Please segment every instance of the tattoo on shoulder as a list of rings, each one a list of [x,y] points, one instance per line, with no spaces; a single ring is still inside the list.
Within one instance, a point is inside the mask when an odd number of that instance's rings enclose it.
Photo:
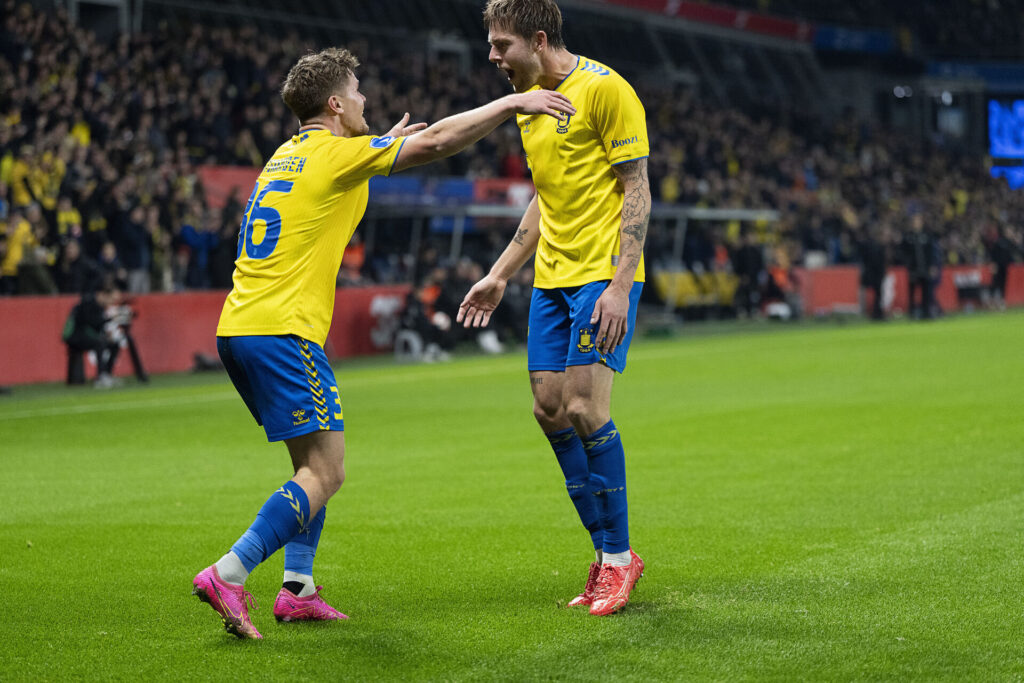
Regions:
[[[517,244],[521,245],[525,245],[525,238],[529,231],[529,228],[521,228],[517,230],[516,234],[513,239]]]
[[[620,163],[612,167],[616,175],[624,184],[628,181],[639,182],[647,182],[647,158],[642,158]]]

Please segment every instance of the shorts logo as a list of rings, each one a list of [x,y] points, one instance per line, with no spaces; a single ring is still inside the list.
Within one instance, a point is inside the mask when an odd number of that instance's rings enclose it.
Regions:
[[[568,132],[569,126],[572,117],[569,113],[564,115],[565,119],[560,122],[556,128],[556,133],[564,134]]]
[[[305,417],[305,409],[297,409],[292,411],[293,421],[293,425],[296,426],[308,423],[310,418]]]
[[[594,350],[593,335],[593,327],[584,327],[579,330],[580,337],[578,345],[578,350],[583,353],[588,353]]]
[[[372,137],[369,144],[371,148],[380,149],[386,148],[394,142],[395,138],[391,136],[384,136],[382,137]]]

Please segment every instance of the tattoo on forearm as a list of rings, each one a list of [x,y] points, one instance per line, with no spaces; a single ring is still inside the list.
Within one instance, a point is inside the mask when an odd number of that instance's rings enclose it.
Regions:
[[[650,213],[650,194],[646,159],[639,159],[634,161],[626,162],[613,167],[615,174],[626,190],[622,212],[622,232],[630,239],[628,244],[622,244],[623,256],[630,252],[628,257],[630,264],[634,258],[639,263],[639,255],[631,253],[635,249],[638,253],[642,248],[646,237]]]
[[[515,237],[514,235],[513,241],[520,245],[525,245],[525,238],[529,231],[529,228],[521,228],[517,230]]]

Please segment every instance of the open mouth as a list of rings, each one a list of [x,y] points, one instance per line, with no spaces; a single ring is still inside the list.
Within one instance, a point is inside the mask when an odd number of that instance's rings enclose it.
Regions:
[[[514,70],[506,68],[502,68],[501,70],[503,71],[510,82],[513,80],[515,74]]]

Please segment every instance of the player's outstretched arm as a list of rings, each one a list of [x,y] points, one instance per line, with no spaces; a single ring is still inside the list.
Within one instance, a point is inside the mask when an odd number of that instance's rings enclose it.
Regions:
[[[621,163],[612,167],[624,191],[624,200],[621,219],[619,264],[612,281],[596,302],[590,324],[601,321],[595,337],[601,353],[612,352],[623,340],[627,332],[628,324],[629,295],[637,269],[643,257],[643,247],[646,237],[651,207],[651,198],[646,157]]]
[[[467,328],[486,326],[503,295],[508,279],[514,275],[536,251],[540,233],[539,225],[540,213],[536,193],[522,218],[513,238],[486,276],[476,283],[467,294],[460,306],[456,320]]]
[[[489,133],[514,114],[546,114],[560,119],[567,115],[575,114],[576,110],[564,95],[555,91],[541,89],[524,93],[509,95],[472,110],[450,116],[407,138],[399,152],[392,172],[428,163],[454,154],[474,143]]]

